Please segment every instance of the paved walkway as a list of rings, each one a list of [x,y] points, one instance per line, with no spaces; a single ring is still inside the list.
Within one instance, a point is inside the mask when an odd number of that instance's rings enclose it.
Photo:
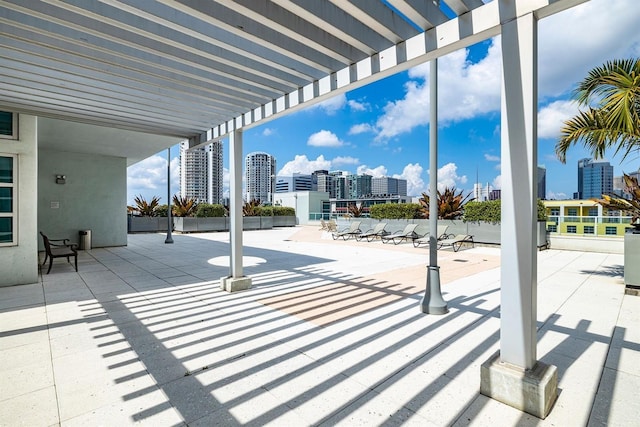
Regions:
[[[130,235],[129,246],[82,252],[77,273],[63,260],[56,260],[51,273],[35,284],[0,289],[0,426],[117,426],[135,424],[158,426],[263,425],[286,426],[322,425],[513,426],[637,426],[640,414],[640,297],[623,295],[623,255],[548,250],[539,252],[538,359],[558,366],[560,395],[549,417],[543,421],[479,395],[480,365],[499,349],[499,250],[482,246],[457,252],[439,250],[443,290],[451,311],[445,316],[422,315],[418,306],[425,286],[428,250],[405,244],[394,246],[375,242],[335,241],[312,226],[244,233],[246,274],[253,278],[253,288],[230,295],[219,290],[217,279],[228,274],[228,233],[174,235],[175,244],[165,246],[162,234]]]

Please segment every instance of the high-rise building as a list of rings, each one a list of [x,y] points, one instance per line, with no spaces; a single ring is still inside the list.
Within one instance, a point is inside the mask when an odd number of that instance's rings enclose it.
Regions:
[[[317,183],[315,184],[316,189],[314,189],[313,180],[314,177],[311,175],[295,173],[291,176],[276,176],[275,192],[277,193],[297,191],[316,191],[317,187]]]
[[[180,144],[180,196],[195,199],[201,203],[222,203],[223,193],[223,147],[221,141],[217,141],[198,148],[189,150],[188,140]]]
[[[589,158],[585,158],[578,161],[578,186],[577,199],[601,198],[603,194],[608,194],[613,192],[613,168],[608,161],[595,161]]]
[[[543,166],[538,166],[537,169],[537,196],[539,199],[546,200],[546,168]]]
[[[349,198],[354,199],[361,198],[372,194],[372,175],[361,174],[363,175],[347,175],[348,190]]]
[[[373,195],[394,195],[407,196],[407,181],[403,179],[394,178],[390,177],[374,177],[371,181],[371,189]]]
[[[334,175],[330,174],[318,174],[317,177],[317,191],[322,192],[326,192],[330,194],[330,198],[336,198],[336,189],[333,184],[334,179]]]
[[[254,152],[248,154],[245,159],[246,201],[257,200],[264,204],[273,203],[273,194],[275,187],[276,160],[274,156],[264,152]]]

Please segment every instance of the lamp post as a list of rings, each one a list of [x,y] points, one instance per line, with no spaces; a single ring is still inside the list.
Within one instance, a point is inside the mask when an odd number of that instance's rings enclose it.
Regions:
[[[427,274],[427,284],[424,297],[421,302],[421,309],[423,313],[430,314],[444,314],[448,313],[447,303],[443,298],[441,291],[439,269],[437,262],[437,228],[438,212],[437,189],[437,72],[437,59],[433,59],[430,64],[430,73],[429,77],[430,83],[430,135],[429,139],[430,155],[430,184],[429,207],[429,223],[430,227],[429,238],[429,247],[430,259]]]
[[[170,244],[174,243],[172,236],[172,211],[171,207],[170,174],[170,146],[167,150],[167,162],[168,160],[167,169],[167,202],[168,207],[167,212],[168,221],[167,232],[167,236],[165,240],[165,244]]]

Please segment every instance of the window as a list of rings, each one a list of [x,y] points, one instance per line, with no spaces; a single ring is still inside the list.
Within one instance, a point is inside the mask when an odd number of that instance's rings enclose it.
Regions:
[[[598,216],[598,208],[596,207],[591,207],[593,208],[589,208],[589,212],[588,215],[591,216]]]
[[[594,226],[584,226],[583,234],[595,234],[595,231]]]
[[[605,234],[608,235],[617,235],[617,227],[614,227],[608,226],[606,227],[605,228]]]
[[[0,154],[0,246],[9,246],[17,244],[16,228],[17,220],[17,206],[16,199],[17,191],[16,182],[17,172],[16,161],[17,157],[14,155],[8,155]]]
[[[0,139],[18,139],[17,128],[17,123],[18,121],[17,114],[12,112],[0,111]]]
[[[567,210],[568,216],[578,216],[578,209],[576,208],[568,208]]]
[[[574,225],[569,225],[571,226],[567,226],[567,233],[571,233],[575,234],[577,231],[577,227]]]
[[[547,231],[550,232],[555,232],[553,233],[557,232],[557,225],[553,224],[554,225],[548,225],[547,227]]]
[[[553,216],[559,216],[560,214],[560,208],[558,207],[554,207],[550,208],[550,215]]]

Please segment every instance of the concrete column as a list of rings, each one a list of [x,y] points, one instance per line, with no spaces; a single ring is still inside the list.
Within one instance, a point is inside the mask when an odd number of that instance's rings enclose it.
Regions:
[[[536,346],[537,284],[537,244],[536,239],[537,205],[537,19],[532,13],[502,23],[502,54],[503,68],[501,142],[502,171],[501,216],[501,320],[500,352],[483,364],[481,371],[481,393],[542,418],[546,417],[557,395],[557,375],[555,367],[545,365],[537,361]]]
[[[242,185],[242,169],[243,159],[242,154],[243,150],[242,145],[242,130],[236,130],[229,135],[230,151],[230,242],[231,249],[230,260],[230,275],[226,277],[221,278],[221,288],[230,292],[247,289],[251,287],[251,279],[243,276],[243,264],[242,243],[243,221],[242,208],[243,208]]]

